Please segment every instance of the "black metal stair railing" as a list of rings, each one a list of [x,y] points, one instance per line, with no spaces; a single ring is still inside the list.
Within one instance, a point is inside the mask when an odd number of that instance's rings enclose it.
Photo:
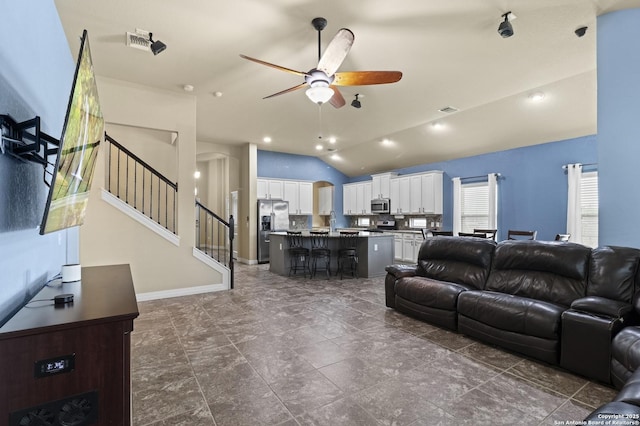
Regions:
[[[148,164],[105,133],[105,139],[108,143],[108,167],[107,190],[128,204],[176,235],[177,213],[177,198],[178,184],[171,181]]]
[[[227,222],[196,200],[196,248],[203,252],[220,263],[227,265],[230,271],[230,288],[233,288],[234,280],[234,267],[233,250],[234,228],[234,218],[232,214]]]

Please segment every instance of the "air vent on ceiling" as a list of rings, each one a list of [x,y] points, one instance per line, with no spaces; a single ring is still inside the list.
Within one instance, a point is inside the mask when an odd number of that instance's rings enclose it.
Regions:
[[[450,106],[448,106],[438,110],[441,112],[446,113],[450,113],[457,112],[458,110],[457,108]]]
[[[136,33],[126,32],[126,45],[130,47],[142,50],[148,51],[152,50],[150,48],[151,43],[150,41],[149,32],[144,30],[136,29]]]

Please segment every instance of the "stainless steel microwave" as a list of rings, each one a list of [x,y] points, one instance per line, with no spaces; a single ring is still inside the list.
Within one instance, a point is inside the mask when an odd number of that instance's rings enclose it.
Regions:
[[[374,214],[389,214],[390,212],[390,200],[388,199],[376,199],[371,201],[371,213]]]

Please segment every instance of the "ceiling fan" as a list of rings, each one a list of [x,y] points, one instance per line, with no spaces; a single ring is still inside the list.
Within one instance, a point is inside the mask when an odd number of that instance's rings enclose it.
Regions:
[[[321,31],[327,26],[327,19],[319,17],[313,19],[311,23],[318,33],[318,63],[316,67],[307,72],[303,72],[287,68],[240,54],[242,58],[300,76],[304,77],[304,82],[295,86],[265,97],[265,99],[277,96],[307,87],[306,94],[314,102],[320,105],[328,102],[337,109],[345,105],[345,100],[337,86],[355,86],[394,83],[402,79],[402,71],[358,71],[336,72],[346,57],[354,41],[354,34],[348,29],[344,28],[339,30],[325,50],[324,54],[321,54]]]

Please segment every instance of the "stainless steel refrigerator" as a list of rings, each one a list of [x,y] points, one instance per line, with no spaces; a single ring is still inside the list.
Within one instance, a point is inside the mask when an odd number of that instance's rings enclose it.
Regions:
[[[258,263],[268,263],[270,258],[269,255],[270,233],[276,231],[285,231],[289,229],[289,215],[288,210],[289,208],[288,201],[265,199],[260,199],[257,204],[258,210],[258,242],[257,249]]]

